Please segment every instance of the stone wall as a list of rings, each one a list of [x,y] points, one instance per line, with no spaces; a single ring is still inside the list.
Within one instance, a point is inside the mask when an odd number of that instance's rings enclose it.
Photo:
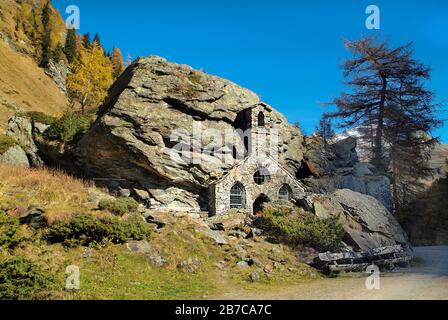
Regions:
[[[230,210],[230,190],[236,183],[240,183],[244,187],[245,193],[245,210],[252,215],[253,211],[253,203],[260,195],[264,195],[272,201],[278,200],[278,193],[281,187],[286,184],[291,188],[292,192],[291,198],[302,198],[305,194],[303,186],[287,171],[274,160],[268,157],[261,158],[250,157],[235,167],[222,179],[210,186],[210,208],[213,214],[219,215]],[[259,186],[254,180],[254,173],[261,168],[266,168],[270,174],[270,180]]]

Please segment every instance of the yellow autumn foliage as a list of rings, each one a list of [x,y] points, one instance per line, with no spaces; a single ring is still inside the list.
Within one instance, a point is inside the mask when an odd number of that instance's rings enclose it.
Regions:
[[[111,62],[105,55],[103,49],[95,42],[91,48],[82,48],[78,59],[71,66],[72,73],[69,74],[67,80],[67,87],[74,99],[80,103],[82,111],[83,112],[87,109],[98,108],[106,96],[109,88],[113,82],[113,67]]]

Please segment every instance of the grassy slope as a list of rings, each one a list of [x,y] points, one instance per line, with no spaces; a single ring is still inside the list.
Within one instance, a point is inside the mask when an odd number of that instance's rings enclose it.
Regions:
[[[60,92],[56,85],[32,59],[19,53],[15,52],[6,44],[0,40],[0,130],[5,128],[8,119],[16,112],[31,111],[40,111],[52,115],[60,115],[67,106],[67,99],[64,94]]]
[[[39,42],[29,38],[25,29],[33,31],[38,38],[42,38],[41,11],[47,0],[25,0],[21,1],[11,0],[0,0],[0,132],[5,128],[7,120],[16,112],[29,111],[40,111],[52,115],[60,115],[67,105],[67,100],[54,83],[37,64],[40,48]],[[54,10],[52,16],[52,21],[54,28],[51,38],[53,48],[59,43],[64,43],[65,35],[65,25],[58,11]],[[36,11],[37,26],[32,26],[32,10]]]
[[[129,252],[125,245],[110,245],[104,248],[96,249],[81,248],[67,249],[58,244],[49,245],[35,237],[35,241],[26,242],[14,251],[14,255],[25,256],[41,265],[56,277],[58,281],[52,296],[58,299],[201,299],[227,292],[238,290],[252,291],[265,290],[283,285],[287,283],[292,284],[316,277],[316,271],[298,261],[293,252],[285,246],[270,244],[262,239],[248,240],[235,238],[231,240],[231,245],[219,246],[204,236],[202,224],[187,217],[175,217],[170,213],[166,213],[165,219],[168,224],[158,232],[153,232],[150,242],[153,247],[159,249],[167,264],[160,268],[153,267],[144,255]],[[106,195],[90,184],[68,176],[60,172],[47,169],[30,169],[16,168],[0,165],[0,209],[17,216],[21,209],[33,205],[44,207],[50,223],[68,218],[74,214],[108,215],[109,213],[96,210],[96,202]],[[65,291],[65,268],[70,265],[77,265],[80,269],[81,290],[73,292]],[[237,246],[243,247],[249,257],[257,258],[263,265],[244,268],[235,266],[242,258]],[[178,268],[179,263],[195,256],[202,261],[196,273],[185,273]],[[277,262],[277,267],[268,275],[263,272],[263,266],[273,260]],[[248,282],[248,275],[255,270],[262,276],[259,282],[255,283]]]

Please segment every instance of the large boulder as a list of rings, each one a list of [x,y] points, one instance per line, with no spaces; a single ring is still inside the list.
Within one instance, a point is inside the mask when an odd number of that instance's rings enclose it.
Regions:
[[[0,154],[0,163],[17,166],[29,167],[30,165],[29,161],[26,154],[20,146],[16,145],[9,148],[2,154]]]
[[[346,234],[344,241],[356,250],[365,250],[399,244],[404,245],[408,245],[408,237],[393,215],[377,200],[371,196],[365,195],[346,189],[336,191],[330,195],[312,195],[306,198],[307,209],[312,211],[318,218],[327,218],[333,216],[339,216],[340,220],[344,227]]]
[[[112,87],[109,95],[101,109],[99,117],[92,127],[80,141],[75,152],[76,162],[88,176],[119,179],[137,182],[141,189],[148,191],[154,201],[168,207],[206,207],[207,187],[234,165],[231,145],[218,145],[214,153],[223,155],[224,161],[216,161],[215,157],[202,153],[201,148],[208,144],[201,134],[210,129],[217,129],[223,134],[229,132],[237,139],[242,139],[236,134],[237,118],[242,111],[261,102],[256,94],[229,81],[195,70],[188,66],[168,62],[162,58],[153,56],[139,59],[128,68]],[[286,119],[274,109],[271,116],[279,129],[279,140],[280,161],[293,173],[300,168],[303,155],[302,144],[303,138],[298,128],[287,124]],[[187,150],[183,153],[200,160],[195,163],[182,162],[175,148],[177,142],[171,139],[175,131],[190,140],[190,145],[199,147]]]

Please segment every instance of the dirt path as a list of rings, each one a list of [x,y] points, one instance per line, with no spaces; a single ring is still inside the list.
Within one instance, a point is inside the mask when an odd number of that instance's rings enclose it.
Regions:
[[[226,293],[211,299],[333,299],[448,299],[448,246],[442,247],[427,247],[415,248],[416,256],[422,261],[418,266],[387,273],[381,275],[380,280],[380,290],[368,290],[366,287],[366,275],[346,276],[335,278],[310,281],[283,287],[266,292],[256,292],[256,293],[244,291]]]

